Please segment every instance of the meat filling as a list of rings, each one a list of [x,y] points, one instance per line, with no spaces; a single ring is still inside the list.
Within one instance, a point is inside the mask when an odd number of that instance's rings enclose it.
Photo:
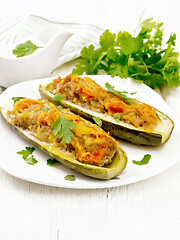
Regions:
[[[118,143],[107,133],[103,131],[100,127],[85,120],[71,112],[65,109],[60,110],[53,104],[44,99],[37,100],[27,99],[23,99],[16,102],[13,110],[8,112],[8,116],[12,124],[19,127],[23,129],[29,130],[31,134],[37,139],[48,144],[52,144],[52,147],[69,154],[77,160],[84,163],[100,166],[110,163],[118,148]],[[66,120],[73,120],[76,126],[75,128],[71,130],[73,134],[70,143],[67,143],[53,133],[52,126],[53,122],[54,122],[61,117],[61,113]]]
[[[156,112],[153,108],[148,105],[144,103],[139,103],[134,97],[130,103],[129,103],[112,94],[108,92],[94,81],[88,77],[82,78],[76,75],[69,75],[62,79],[59,77],[58,79],[54,79],[49,88],[49,91],[53,94],[59,93],[64,94],[64,99],[81,106],[85,108],[96,112],[105,114],[106,113],[116,119],[116,113],[120,114],[119,115],[119,119],[138,128],[142,128],[152,130],[156,125],[159,120]]]

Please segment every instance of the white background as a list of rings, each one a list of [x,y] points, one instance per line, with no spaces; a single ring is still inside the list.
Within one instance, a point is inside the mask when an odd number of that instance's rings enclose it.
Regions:
[[[169,32],[178,32],[179,26],[179,20],[180,18],[179,13],[178,0],[165,1],[161,0],[153,0],[149,1],[137,0],[136,1],[130,0],[94,0],[88,1],[78,0],[74,1],[70,0],[33,0],[29,1],[25,0],[5,0],[7,1],[1,0],[0,5],[0,12],[2,17],[8,14],[29,13],[33,13],[39,15],[44,16],[51,19],[68,22],[78,22],[93,23],[104,27],[109,28],[114,31],[123,30],[132,31],[136,28],[138,20],[143,13],[144,18],[149,17],[154,17],[156,21],[162,21]]]
[[[180,234],[180,163],[177,163],[174,167],[163,173],[148,180],[122,187],[99,190],[74,190],[49,187],[31,183],[17,179],[0,170],[0,239],[5,240],[17,239],[20,240],[54,240],[59,239],[63,240],[74,239],[120,239],[124,240],[139,239],[153,240],[165,239],[180,240]],[[168,37],[171,32],[177,34],[177,51],[179,51],[180,45],[180,30],[179,25],[180,21],[179,6],[179,1],[138,0],[134,1],[96,0],[87,1],[83,0],[70,1],[66,0],[46,1],[31,0],[27,1],[23,0],[0,0],[0,19],[8,18],[11,15],[25,14],[29,13],[43,16],[51,20],[55,20],[67,22],[71,22],[92,23],[114,31],[125,30],[132,33],[136,27],[139,19],[143,13],[143,19],[153,16],[156,21],[164,22],[165,31],[164,35]],[[177,110],[178,102],[172,93],[167,95],[167,101],[171,107]],[[10,145],[6,150],[10,152]]]

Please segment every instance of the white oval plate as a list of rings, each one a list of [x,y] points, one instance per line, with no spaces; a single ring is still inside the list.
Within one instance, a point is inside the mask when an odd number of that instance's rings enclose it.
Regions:
[[[0,119],[0,140],[1,148],[0,167],[9,174],[24,180],[45,185],[67,188],[89,189],[106,188],[125,185],[147,179],[160,173],[174,165],[179,160],[180,152],[179,144],[180,140],[180,127],[175,115],[161,97],[151,89],[144,84],[140,84],[130,79],[121,79],[117,77],[113,78],[106,75],[92,75],[91,78],[104,87],[106,82],[108,82],[120,91],[126,91],[130,93],[137,92],[133,97],[154,107],[165,113],[174,121],[175,125],[173,132],[169,140],[163,145],[159,147],[155,147],[137,146],[124,141],[119,141],[121,145],[126,152],[128,157],[128,163],[126,168],[117,180],[99,180],[88,177],[75,172],[60,164],[53,166],[48,166],[46,160],[50,157],[36,148],[33,154],[38,161],[38,163],[34,165],[28,165],[17,152],[22,150],[27,146],[33,146],[26,141],[9,128],[2,117]],[[53,78],[46,78],[20,83],[12,86],[2,93],[0,97],[0,106],[6,105],[12,97],[24,97],[37,99],[41,97],[38,91],[38,86],[41,84],[45,84],[53,80]],[[148,164],[140,166],[132,163],[132,160],[141,160],[145,154],[150,154],[151,158]],[[76,180],[72,181],[65,180],[64,177],[69,174],[75,176]]]

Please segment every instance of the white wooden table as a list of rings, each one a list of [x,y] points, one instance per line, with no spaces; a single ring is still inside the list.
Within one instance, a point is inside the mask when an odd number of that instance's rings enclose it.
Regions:
[[[58,239],[62,240],[83,239],[120,239],[124,240],[139,239],[153,240],[165,239],[180,240],[180,161],[177,164],[159,175],[137,183],[125,186],[107,189],[91,190],[65,189],[40,185],[15,178],[0,170],[0,240],[54,240]],[[144,8],[146,8],[150,18],[152,16],[158,20],[163,21],[169,32],[176,32],[178,39],[177,46],[180,46],[179,14],[176,5],[179,1],[171,1],[171,3],[162,1],[152,1],[148,3],[144,3],[144,1],[126,1],[126,3],[119,1],[92,1],[88,3],[84,1],[69,1],[61,2],[56,1],[46,2],[33,0],[27,8],[25,1],[20,0],[16,1],[7,1],[1,4],[1,17],[3,14],[3,6],[5,11],[13,10],[31,12],[58,19],[61,21],[73,21],[97,23],[106,28],[110,28],[115,31],[124,27],[129,31],[135,27],[138,19]],[[176,89],[166,93],[166,100],[170,106],[177,114],[180,120],[179,100],[180,92]],[[66,65],[57,70],[60,72],[67,71],[67,73],[72,66]],[[8,147],[6,151],[11,151]]]

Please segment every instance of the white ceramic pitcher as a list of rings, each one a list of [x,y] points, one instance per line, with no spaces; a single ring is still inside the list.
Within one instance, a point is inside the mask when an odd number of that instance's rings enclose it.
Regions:
[[[49,77],[56,64],[58,58],[60,54],[60,52],[63,47],[65,43],[72,34],[71,32],[59,32],[55,34],[47,41],[43,47],[38,49],[30,55],[22,57],[17,58],[10,55],[7,51],[12,52],[12,49],[0,49],[0,85],[4,87],[8,87],[16,83],[17,83],[29,80],[41,78],[45,77]],[[43,35],[46,31],[43,31]]]

